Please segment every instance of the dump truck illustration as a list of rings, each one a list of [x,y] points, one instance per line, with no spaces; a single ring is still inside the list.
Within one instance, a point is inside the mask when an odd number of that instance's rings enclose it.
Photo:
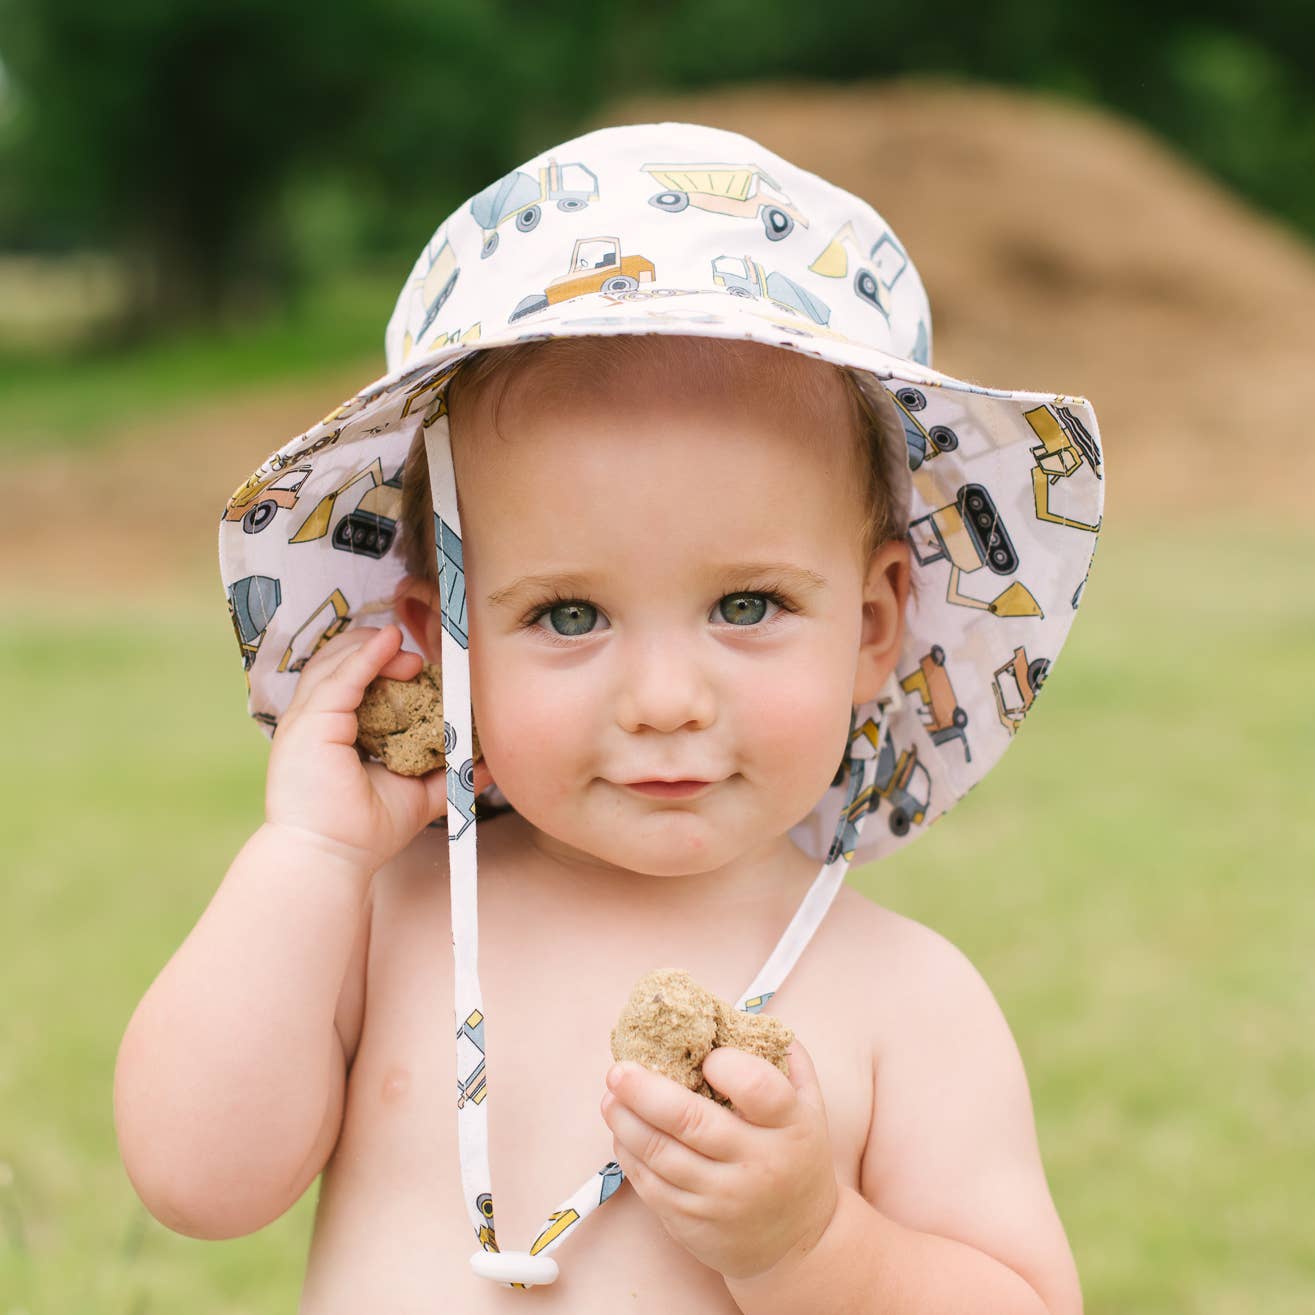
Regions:
[[[402,348],[402,362],[406,361],[412,352],[416,342],[422,339],[451,295],[460,273],[455,254],[446,237],[431,254],[426,273],[414,284],[408,309],[408,326],[404,334]]]
[[[852,274],[851,285],[858,298],[890,319],[890,293],[909,264],[907,254],[888,230],[865,253],[860,245],[853,224],[850,220],[840,228],[810,265],[809,270],[824,277],[845,278]]]
[[[323,537],[328,531],[340,498],[361,482],[368,481],[369,487],[353,509],[339,519],[333,531],[331,543],[334,548],[377,559],[383,557],[392,545],[401,511],[402,483],[402,466],[389,479],[385,480],[380,459],[376,458],[370,465],[352,474],[336,489],[323,496],[289,542],[295,544],[313,541]]]
[[[770,176],[753,164],[712,164],[648,164],[641,167],[663,189],[650,198],[650,204],[669,213],[677,213],[692,205],[698,209],[740,218],[759,217],[768,240],[778,241],[786,237],[797,223],[807,229],[809,221],[792,206],[789,199]]]
[[[597,176],[583,164],[577,162],[561,165],[550,159],[538,172],[537,178],[522,171],[515,171],[490,186],[473,198],[470,205],[472,215],[483,231],[484,237],[481,258],[487,258],[496,250],[499,240],[498,228],[510,220],[521,233],[528,233],[538,226],[544,204],[555,202],[558,209],[566,212],[584,209],[590,202],[599,200]]]
[[[713,282],[735,295],[746,297],[763,298],[784,309],[807,317],[817,324],[825,326],[829,323],[830,308],[806,289],[779,272],[767,272],[759,262],[748,256],[738,257],[721,254],[712,260]]]
[[[265,632],[281,602],[281,584],[277,578],[259,575],[252,575],[237,580],[227,589],[228,607],[242,657],[244,670],[248,672],[253,664]]]
[[[1061,515],[1051,508],[1051,490],[1061,480],[1067,479],[1086,466],[1100,479],[1101,455],[1095,439],[1069,407],[1058,404],[1055,408],[1043,405],[1024,413],[1024,417],[1041,442],[1030,450],[1036,464],[1031,470],[1037,519],[1077,529],[1097,532],[1101,526]]]
[[[916,747],[897,753],[890,731],[886,728],[877,759],[875,780],[864,789],[858,790],[859,776],[855,772],[851,779],[851,796],[842,809],[837,833],[827,854],[826,863],[833,862],[842,855],[851,861],[858,841],[858,822],[870,813],[876,813],[883,799],[889,806],[887,821],[892,834],[898,837],[907,834],[912,825],[921,823],[925,819],[930,800],[931,780],[926,768],[918,759]],[[870,717],[854,734],[863,735],[875,745],[880,729]]]
[[[901,680],[901,687],[906,693],[918,695],[921,701],[921,710],[925,715],[921,723],[933,743],[939,746],[953,739],[961,741],[966,761],[971,762],[971,751],[965,731],[968,721],[967,711],[960,706],[945,668],[946,654],[941,646],[933,645],[928,653],[920,658],[918,670]]]
[[[462,1109],[468,1100],[476,1104],[481,1104],[487,1095],[485,1062],[484,1015],[476,1008],[459,1027],[456,1034],[457,1044],[457,1109]],[[492,1201],[490,1197],[486,1217],[492,1219]]]
[[[351,619],[350,610],[346,598],[339,589],[334,589],[321,605],[317,607],[290,639],[277,667],[278,672],[300,672],[316,652],[338,634],[349,627]]]
[[[942,453],[955,450],[960,443],[953,429],[943,425],[936,425],[927,430],[915,415],[926,408],[926,396],[922,391],[908,384],[891,393],[903,425],[909,457],[910,470],[916,471],[927,461]]]
[[[1038,695],[1051,663],[1045,658],[1028,659],[1025,648],[1021,646],[1015,649],[1011,658],[994,671],[993,690],[1000,722],[1011,735],[1017,731]]]
[[[960,592],[960,578],[984,567],[994,575],[1012,575],[1019,569],[1019,558],[988,489],[981,484],[965,484],[958,490],[954,504],[943,506],[910,523],[907,536],[912,551],[921,565],[944,559],[951,564],[945,599],[952,604],[987,611],[996,616],[1043,618],[1039,602],[1021,580],[1014,580],[994,598],[980,599]]]
[[[567,272],[552,281],[542,294],[532,294],[521,300],[509,318],[509,323],[554,304],[595,292],[624,293],[638,289],[642,283],[652,283],[655,272],[654,263],[641,256],[622,256],[620,238],[609,236],[580,238],[575,242]]]
[[[290,468],[275,469],[263,477],[257,472],[234,492],[226,507],[224,518],[227,522],[240,521],[244,532],[251,534],[258,533],[271,525],[279,509],[289,509],[295,506],[300,489],[313,469],[307,464]]]

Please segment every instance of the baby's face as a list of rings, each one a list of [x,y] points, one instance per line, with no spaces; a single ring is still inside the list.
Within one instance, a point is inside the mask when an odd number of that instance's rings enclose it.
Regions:
[[[671,877],[711,872],[782,845],[785,832],[809,813],[830,783],[845,748],[855,690],[866,569],[856,545],[861,507],[842,491],[854,477],[847,434],[817,431],[818,417],[760,399],[656,375],[604,396],[583,390],[536,410],[531,389],[507,398],[496,419],[479,403],[453,412],[453,446],[463,528],[474,714],[487,764],[503,793],[563,861]],[[659,797],[631,786],[655,780],[708,781],[696,796]]]

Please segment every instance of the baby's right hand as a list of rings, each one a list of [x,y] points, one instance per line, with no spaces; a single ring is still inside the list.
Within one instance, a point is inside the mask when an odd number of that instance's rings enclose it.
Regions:
[[[383,628],[355,627],[331,639],[308,661],[273,738],[266,788],[266,823],[297,830],[375,871],[405,847],[422,828],[446,813],[446,771],[442,767],[417,778],[395,774],[379,763],[364,760],[355,746],[358,729],[356,713],[367,685],[378,675],[405,681],[416,677],[424,661],[418,653],[400,652],[401,628],[391,624]],[[492,782],[482,759],[475,766],[474,787],[476,794]]]

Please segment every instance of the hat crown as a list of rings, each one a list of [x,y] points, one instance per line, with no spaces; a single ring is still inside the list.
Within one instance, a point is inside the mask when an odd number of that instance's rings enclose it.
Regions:
[[[467,200],[442,222],[420,254],[399,295],[385,335],[389,373],[449,342],[470,343],[523,321],[526,338],[535,336],[536,318],[606,329],[609,304],[621,309],[638,300],[688,315],[691,294],[729,296],[790,334],[837,335],[928,366],[931,353],[931,315],[921,278],[893,230],[871,205],[740,134],[695,124],[659,123],[602,128],[535,156]],[[590,309],[571,319],[569,301],[593,294]]]

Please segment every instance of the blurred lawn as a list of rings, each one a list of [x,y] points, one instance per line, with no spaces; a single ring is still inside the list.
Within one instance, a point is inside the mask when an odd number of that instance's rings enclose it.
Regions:
[[[80,350],[76,357],[65,357],[47,350],[24,352],[12,346],[0,350],[0,455],[42,447],[92,448],[130,423],[164,414],[178,402],[201,403],[236,389],[246,395],[270,383],[286,384],[355,361],[375,359],[377,376],[386,371],[381,325],[388,321],[403,272],[391,269],[385,274],[349,273],[313,288],[287,313],[260,316],[255,322],[189,332],[121,352]]]
[[[1315,1183],[1315,1001],[1311,713],[1307,702],[1315,640],[1309,581],[1313,537],[1134,532],[1112,525],[1103,538],[1072,640],[1053,667],[1035,718],[990,777],[944,823],[887,863],[855,874],[862,890],[942,931],[965,950],[996,991],[1027,1064],[1049,1180],[1079,1263],[1089,1315],[1308,1315],[1315,1290],[1310,1184]],[[227,1315],[295,1309],[313,1211],[313,1191],[276,1224],[249,1238],[210,1244],[173,1235],[144,1213],[122,1171],[113,1139],[111,1085],[116,1046],[136,1002],[204,908],[232,856],[261,816],[265,741],[245,716],[243,679],[217,576],[188,602],[156,610],[18,604],[0,637],[0,677],[9,693],[9,752],[2,763],[9,875],[0,935],[9,1038],[0,1051],[0,1312]]]

